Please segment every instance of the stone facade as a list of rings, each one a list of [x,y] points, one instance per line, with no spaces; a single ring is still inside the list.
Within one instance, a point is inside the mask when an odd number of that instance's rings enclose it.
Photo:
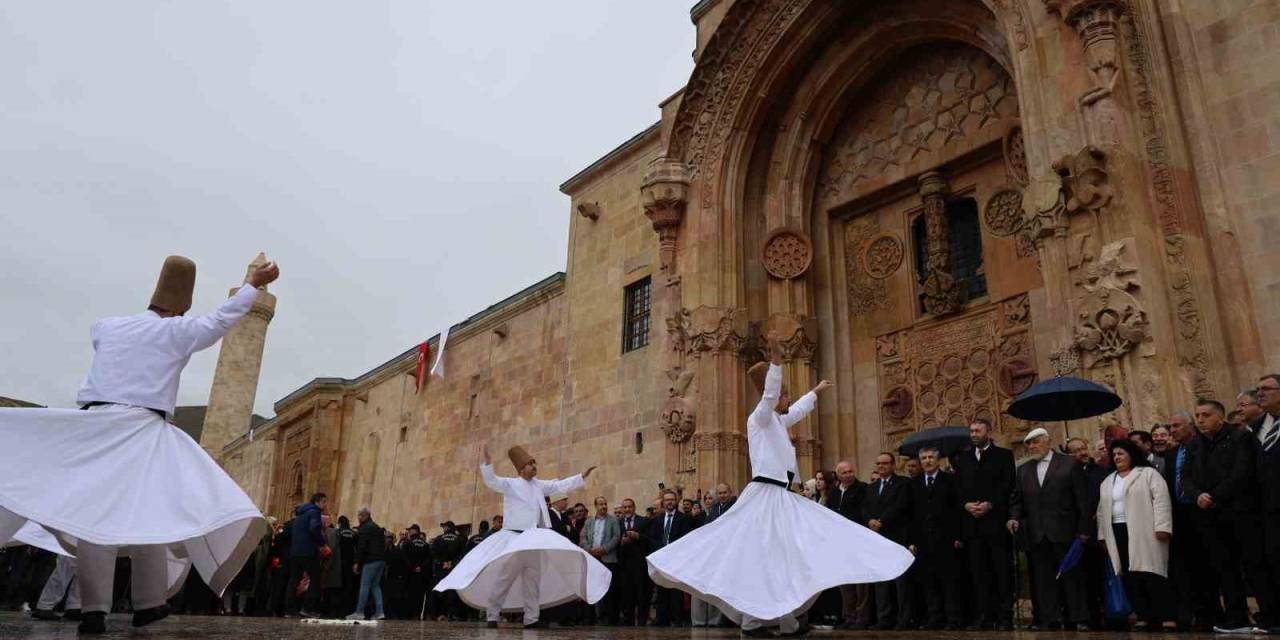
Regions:
[[[696,67],[685,88],[661,104],[661,121],[563,184],[572,211],[567,272],[457,327],[449,342],[448,377],[413,395],[413,350],[354,381],[319,379],[277,404],[277,419],[223,450],[222,460],[267,511],[279,515],[315,487],[337,495],[342,512],[369,501],[386,523],[474,521],[494,513],[497,503],[474,474],[478,445],[528,444],[549,476],[602,465],[586,494],[650,499],[658,481],[690,489],[748,480],[743,420],[754,400],[744,370],[763,357],[761,335],[775,329],[785,336],[790,387],[800,391],[827,377],[837,384],[794,434],[803,474],[851,457],[864,472],[873,456],[916,429],[988,417],[1005,443],[1034,426],[1002,415],[1009,400],[1038,379],[1068,373],[1115,387],[1127,403],[1107,419],[1144,427],[1202,395],[1226,399],[1280,362],[1280,275],[1256,266],[1280,258],[1270,233],[1280,230],[1280,119],[1280,8],[1268,0],[1205,2],[1138,0],[901,0],[885,3],[820,0],[705,0],[694,7]],[[622,352],[623,291],[648,277],[651,291],[649,345]],[[1046,425],[1057,435],[1095,435],[1098,420]]]

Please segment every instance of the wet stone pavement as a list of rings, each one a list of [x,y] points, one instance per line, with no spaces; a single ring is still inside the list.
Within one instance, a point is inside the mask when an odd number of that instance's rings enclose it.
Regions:
[[[325,640],[434,640],[438,639],[477,640],[512,638],[555,640],[655,640],[688,638],[696,640],[740,637],[736,629],[585,627],[555,628],[525,631],[517,624],[505,624],[497,629],[488,629],[481,623],[462,623],[385,621],[380,624],[355,626],[305,624],[296,619],[201,616],[174,616],[142,629],[130,628],[128,614],[108,617],[108,634],[96,637],[105,639],[160,640],[176,639]],[[931,640],[982,640],[1002,637],[1022,640],[1053,639],[1096,640],[1121,637],[1179,640],[1214,637],[1210,634],[1119,634],[1107,632],[1081,633],[1044,632],[899,632],[814,630],[810,638],[879,638]],[[70,639],[77,637],[75,623],[37,621],[22,613],[0,612],[0,640]]]

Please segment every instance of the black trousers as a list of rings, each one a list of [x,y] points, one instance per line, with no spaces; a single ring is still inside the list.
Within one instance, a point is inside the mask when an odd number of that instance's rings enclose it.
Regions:
[[[1268,586],[1270,581],[1264,556],[1262,536],[1262,522],[1256,515],[1244,513],[1206,513],[1201,510],[1200,531],[1211,562],[1217,569],[1225,616],[1224,625],[1230,627],[1251,626],[1246,599],[1249,592],[1258,598],[1260,624],[1273,624],[1273,607]]]
[[[978,625],[1000,624],[1012,624],[1012,590],[1013,568],[1009,536],[1001,534],[965,539],[973,581],[976,621]]]
[[[1086,570],[1078,566],[1067,572],[1059,579],[1056,571],[1072,543],[1056,543],[1046,539],[1032,544],[1028,554],[1034,568],[1033,575],[1038,611],[1041,624],[1050,625],[1063,624],[1062,611],[1065,604],[1069,624],[1086,624],[1090,622],[1081,578]]]
[[[320,572],[320,562],[318,557],[295,556],[290,559],[290,577],[286,592],[286,612],[298,612],[298,605],[297,588],[304,572],[309,576],[309,584],[301,609],[311,612],[317,611],[323,578]]]
[[[1280,626],[1280,510],[1263,514],[1263,540],[1264,554],[1267,562],[1266,593],[1265,600],[1270,603],[1271,611],[1264,611],[1264,617],[1270,618],[1262,621],[1272,627]]]
[[[1127,527],[1122,523],[1112,523],[1112,530],[1120,559],[1123,583],[1130,602],[1138,619],[1149,622],[1156,627],[1162,619],[1161,595],[1165,592],[1162,578],[1157,574],[1145,572],[1132,572],[1128,570],[1129,564],[1128,544],[1129,538]]]
[[[1206,626],[1216,625],[1222,622],[1223,613],[1218,596],[1218,574],[1210,565],[1198,524],[1195,505],[1175,503],[1173,507],[1174,534],[1170,543],[1169,578],[1166,585],[1170,591],[1169,606],[1164,609],[1162,617],[1173,620],[1183,629],[1195,624]]]
[[[659,626],[680,623],[683,619],[683,591],[662,587],[655,587],[655,596],[656,622]]]
[[[923,592],[925,605],[927,611],[924,625],[936,629],[946,625],[957,627],[964,626],[964,604],[960,596],[960,582],[957,578],[958,559],[956,550],[949,545],[943,545],[936,548],[921,547],[912,571],[915,575],[918,589]]]
[[[877,612],[877,627],[884,629],[892,629],[895,625],[905,628],[909,626],[915,614],[912,608],[912,572],[910,568],[903,575],[891,581],[873,583]]]
[[[618,591],[619,619],[621,624],[644,625],[648,619],[653,585],[648,576],[645,562],[642,557],[638,562],[633,559],[619,562],[617,566],[621,575]]]

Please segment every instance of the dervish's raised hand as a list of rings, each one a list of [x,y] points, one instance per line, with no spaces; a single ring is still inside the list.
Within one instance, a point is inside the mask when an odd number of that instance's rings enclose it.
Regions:
[[[582,473],[582,476],[584,480],[598,467],[594,466],[591,466]]]
[[[255,287],[261,287],[275,281],[279,276],[279,266],[273,261],[258,267],[246,278],[246,282]]]

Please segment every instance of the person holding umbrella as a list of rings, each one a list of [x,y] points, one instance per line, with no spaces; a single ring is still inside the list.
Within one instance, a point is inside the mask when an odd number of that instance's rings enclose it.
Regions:
[[[1112,566],[1121,577],[1136,614],[1148,631],[1158,631],[1162,628],[1161,607],[1158,597],[1163,591],[1162,582],[1168,574],[1169,545],[1173,531],[1172,507],[1167,485],[1161,475],[1151,465],[1143,451],[1133,442],[1121,439],[1109,444],[1114,470],[1103,482],[1097,511],[1098,537],[1104,543]]]

